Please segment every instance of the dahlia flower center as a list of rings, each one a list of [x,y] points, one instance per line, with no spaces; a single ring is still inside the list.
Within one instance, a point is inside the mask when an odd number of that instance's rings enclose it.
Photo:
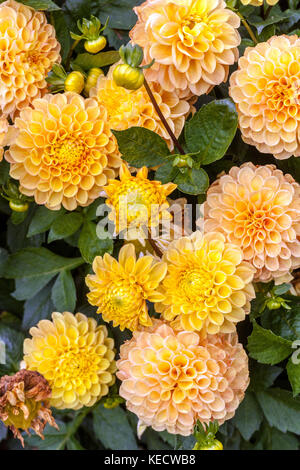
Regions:
[[[270,109],[279,111],[287,107],[294,106],[298,104],[298,98],[300,86],[300,82],[293,77],[282,77],[278,80],[274,80],[266,85],[265,93],[267,100],[267,104]]]
[[[84,163],[84,158],[86,153],[84,144],[79,141],[75,141],[75,139],[70,138],[68,139],[57,140],[51,148],[50,152],[50,164],[55,166],[57,165],[66,169],[70,168],[79,167]],[[48,158],[46,155],[46,163],[48,162]]]
[[[116,123],[131,115],[133,108],[133,102],[128,98],[129,93],[124,93],[124,89],[117,86],[115,86],[113,90],[102,90],[100,95],[101,101],[104,105],[107,110],[108,114],[108,120],[111,120],[113,125],[115,119]]]
[[[65,380],[73,380],[85,378],[89,378],[91,375],[97,371],[97,355],[93,353],[89,350],[88,354],[78,348],[78,351],[71,350],[65,351],[59,361],[57,372],[59,371],[61,376]]]
[[[159,198],[155,190],[151,186],[151,182],[144,182],[140,183],[135,181],[130,181],[123,184],[117,196],[117,206],[120,206],[121,213],[121,217],[126,219],[128,223],[135,221],[141,222],[147,220],[152,213],[157,211],[159,204]]]
[[[133,286],[128,285],[112,284],[107,291],[106,299],[104,299],[104,309],[119,313],[122,312],[128,314],[131,310],[133,315],[135,315],[135,311],[139,303],[143,300],[142,293],[142,289],[139,289],[137,285]]]
[[[204,269],[192,269],[182,273],[179,285],[182,290],[187,298],[195,300],[195,299],[202,300],[210,295],[211,295],[211,290],[213,286],[212,278],[211,274]]]

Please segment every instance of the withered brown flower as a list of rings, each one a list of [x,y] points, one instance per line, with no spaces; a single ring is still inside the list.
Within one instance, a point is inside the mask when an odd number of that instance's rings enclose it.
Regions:
[[[13,433],[15,438],[19,438],[24,448],[24,440],[21,434],[20,430],[25,430],[30,436],[29,428],[33,429],[37,435],[44,439],[43,431],[47,423],[58,429],[58,427],[52,415],[49,405],[49,400],[51,397],[51,389],[46,379],[40,373],[23,369],[12,376],[4,375],[0,380],[0,418],[6,426],[10,428]]]

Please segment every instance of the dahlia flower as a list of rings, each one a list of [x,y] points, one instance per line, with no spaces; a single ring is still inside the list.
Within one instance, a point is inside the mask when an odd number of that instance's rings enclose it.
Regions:
[[[289,174],[285,175],[273,165],[255,166],[249,162],[240,167],[233,167],[228,174],[222,176],[212,184],[207,193],[207,200],[204,205],[204,232],[219,231],[225,235],[228,242],[236,245],[242,250],[244,259],[251,263],[256,270],[255,277],[256,281],[266,282],[275,279],[282,279],[292,270],[300,266],[300,186]]]
[[[112,76],[114,66],[110,68],[107,76],[102,75],[99,79],[96,87],[91,89],[90,96],[98,99],[99,103],[105,107],[108,113],[108,119],[111,129],[116,130],[124,130],[134,126],[144,127],[158,134],[165,139],[170,149],[173,150],[174,144],[157,114],[144,86],[135,91],[131,91],[121,87],[117,86]],[[188,100],[179,97],[177,92],[171,93],[163,89],[159,83],[151,83],[150,81],[149,85],[159,106],[171,129],[177,138],[180,135],[187,117],[194,109],[191,102],[195,100]]]
[[[237,29],[240,24],[239,17],[233,12],[226,8],[226,3],[222,0],[149,0],[134,9],[138,17],[138,22],[130,33],[131,40],[143,48],[145,64],[155,59],[154,65],[144,73],[149,80],[159,83],[164,90],[172,92],[176,89],[185,94],[190,93],[196,95],[207,93],[215,86],[227,80],[229,67],[238,59],[238,46],[240,42],[240,37]]]
[[[1,84],[0,95],[0,114],[9,115],[13,118],[22,109],[30,104],[33,99],[41,97],[47,90],[46,78],[54,63],[59,63],[61,59],[59,54],[60,50],[60,45],[55,36],[55,28],[47,22],[45,14],[12,0],[8,0],[0,5],[0,34],[1,38],[0,57],[0,80]]]
[[[29,428],[33,429],[41,438],[44,438],[42,434],[46,423],[58,429],[49,407],[49,402],[51,395],[51,389],[47,381],[42,375],[37,372],[24,370],[21,370],[12,376],[5,375],[0,378],[0,418],[6,426],[11,429],[15,437],[19,438],[24,448],[24,440],[19,430],[24,430],[29,434]]]
[[[112,321],[114,327],[118,325],[122,331],[126,328],[135,331],[139,325],[148,326],[153,325],[149,316],[146,301],[157,302],[161,301],[165,297],[156,290],[166,273],[167,266],[165,262],[157,261],[151,256],[146,256],[140,257],[137,261],[134,245],[129,244],[122,247],[119,254],[119,263],[113,257],[106,253],[103,257],[99,256],[95,258],[93,265],[94,275],[88,275],[86,278],[86,283],[91,292],[87,295],[89,304],[98,306],[97,313],[101,313],[104,320],[108,322]]]
[[[34,196],[36,204],[45,204],[49,209],[56,210],[63,206],[68,210],[73,210],[78,206],[86,206],[98,198],[101,190],[109,178],[114,178],[121,163],[115,139],[110,130],[107,120],[107,111],[93,99],[85,99],[74,92],[54,95],[49,94],[40,99],[33,100],[32,107],[21,110],[20,117],[16,119],[15,125],[19,132],[15,142],[6,153],[5,157],[11,164],[10,175],[20,181],[20,192],[28,196]]]
[[[176,331],[168,324],[160,320],[155,320],[153,326],[134,332],[132,339],[124,343],[120,349],[120,358],[117,362],[118,371],[116,376],[122,381],[119,392],[126,401],[127,408],[139,417],[139,426],[152,426],[155,431],[165,431],[186,436],[192,433],[197,420],[205,424],[216,419],[221,424],[228,419],[232,418],[243,397],[249,382],[248,359],[242,345],[238,343],[237,333],[211,335],[202,341],[198,332]]]
[[[278,159],[286,159],[293,155],[300,156],[300,119],[299,115],[300,91],[300,39],[296,35],[292,36],[274,36],[267,41],[246,49],[244,56],[240,58],[238,70],[230,76],[230,95],[236,104],[239,117],[239,125],[243,140],[247,143],[255,146],[261,153],[271,153]]]
[[[51,406],[60,409],[79,409],[85,406],[91,406],[102,397],[108,394],[109,387],[115,380],[114,341],[109,337],[105,325],[98,326],[96,321],[80,313],[74,315],[68,312],[61,313],[53,312],[52,321],[46,320],[41,320],[36,327],[30,329],[31,339],[24,339],[24,359],[27,369],[40,372],[47,380],[52,390]]]
[[[170,183],[162,185],[160,181],[155,181],[147,179],[148,173],[148,169],[144,167],[138,170],[135,177],[131,174],[126,164],[123,163],[120,169],[120,180],[109,180],[108,184],[104,189],[107,196],[106,204],[110,207],[109,219],[114,221],[116,233],[118,233],[125,229],[128,229],[126,237],[134,239],[139,238],[143,226],[153,227],[158,225],[160,220],[165,219],[170,219],[171,215],[167,210],[169,206],[167,196],[177,188],[176,184]]]
[[[241,249],[225,240],[225,236],[220,233],[210,233],[203,236],[199,230],[188,237],[184,237],[171,243],[164,254],[163,259],[168,265],[168,271],[162,282],[161,291],[165,296],[164,300],[155,306],[156,311],[162,314],[163,318],[171,323],[174,328],[179,329],[200,331],[203,338],[206,334],[227,333],[235,331],[235,324],[244,319],[246,314],[250,312],[250,300],[255,297],[252,281],[254,270],[250,264],[244,261]]]

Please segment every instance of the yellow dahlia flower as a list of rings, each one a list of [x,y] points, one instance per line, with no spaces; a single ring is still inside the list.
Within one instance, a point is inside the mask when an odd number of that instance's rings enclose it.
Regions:
[[[91,406],[108,393],[109,387],[115,381],[114,340],[108,337],[106,326],[98,326],[96,321],[80,313],[74,315],[68,312],[61,313],[53,312],[52,321],[46,320],[41,320],[36,327],[30,329],[31,339],[24,339],[24,359],[27,369],[40,372],[46,378],[52,390],[51,406],[60,409],[79,409],[84,406]]]
[[[241,3],[244,5],[248,5],[259,6],[263,5],[264,1],[265,0],[241,0]],[[273,6],[278,3],[279,0],[266,0],[266,3],[269,5]]]
[[[226,8],[226,3],[222,0],[149,0],[134,9],[139,18],[135,27],[131,30],[130,35],[133,42],[143,47],[145,62],[149,63],[152,59],[156,59],[154,65],[144,73],[148,79],[160,83],[163,89],[172,92],[177,89],[184,93],[188,91],[196,95],[207,93],[215,86],[227,80],[229,67],[238,59],[238,46],[240,42],[240,37],[237,29],[240,24],[239,17],[233,12]]]
[[[5,375],[0,378],[0,418],[6,426],[12,430],[14,437],[20,439],[24,448],[24,440],[21,434],[20,430],[24,430],[30,435],[29,429],[33,429],[41,438],[44,438],[43,431],[47,423],[52,426],[58,429],[49,407],[49,402],[51,395],[51,389],[45,378],[37,372],[25,370],[21,370],[12,376]]]
[[[126,164],[123,163],[120,169],[120,180],[110,180],[108,185],[104,189],[107,196],[106,204],[111,208],[109,219],[114,221],[116,233],[118,233],[125,229],[129,229],[126,236],[129,238],[139,238],[143,226],[153,227],[158,225],[161,219],[168,219],[171,217],[168,211],[169,204],[167,200],[167,196],[176,189],[177,185],[173,183],[169,183],[162,185],[160,181],[155,181],[147,179],[148,173],[148,169],[144,167],[138,170],[136,177],[131,174]]]
[[[0,113],[13,117],[22,109],[30,104],[34,99],[42,96],[48,88],[45,80],[54,63],[59,63],[61,59],[59,54],[61,46],[55,37],[55,28],[47,22],[45,14],[12,0],[8,0],[0,5],[0,80],[1,84],[0,99]]]
[[[132,339],[124,343],[120,349],[120,358],[117,362],[118,371],[116,376],[122,381],[119,393],[126,401],[127,408],[138,416],[140,426],[152,426],[155,431],[166,431],[186,436],[192,433],[197,420],[204,423],[216,420],[221,424],[228,419],[232,418],[243,397],[249,382],[248,359],[243,347],[239,344],[236,332],[227,335],[223,334],[211,335],[202,341],[198,332],[182,331],[175,331],[168,323],[155,319],[153,327],[147,328],[134,332]]]
[[[285,175],[273,165],[255,166],[249,162],[240,167],[233,167],[228,174],[222,176],[212,184],[207,193],[207,200],[204,205],[204,226],[206,233],[213,230],[221,231],[226,237],[227,241],[236,245],[242,250],[244,259],[251,263],[256,271],[254,280],[264,282],[282,278],[292,270],[300,266],[300,186],[289,174]]]
[[[260,152],[273,154],[277,159],[286,159],[293,155],[300,156],[300,118],[299,114],[300,92],[300,38],[293,36],[274,36],[264,43],[260,43],[256,46],[247,48],[244,56],[239,59],[239,69],[230,76],[230,95],[236,104],[239,116],[239,125],[243,139],[246,143],[256,146]]]
[[[174,146],[173,142],[157,114],[144,86],[135,91],[128,90],[122,87],[117,86],[112,76],[114,65],[110,70],[107,76],[102,75],[99,79],[96,87],[91,90],[90,97],[97,98],[100,104],[104,105],[108,113],[108,119],[111,129],[116,130],[124,130],[134,126],[144,127],[158,134],[165,139],[171,151]],[[191,103],[193,100],[181,99],[176,92],[171,93],[163,89],[159,83],[148,83],[162,112],[175,136],[179,137],[184,126],[185,120],[190,113],[195,111]]]
[[[89,304],[98,306],[97,313],[101,313],[104,320],[108,322],[112,321],[114,327],[119,326],[121,330],[127,328],[133,331],[140,325],[149,326],[153,324],[148,314],[148,310],[146,300],[153,302],[159,302],[165,297],[157,291],[159,284],[166,274],[167,266],[165,262],[157,261],[151,256],[146,256],[140,257],[137,261],[134,245],[129,244],[122,247],[119,254],[119,262],[114,258],[106,253],[103,257],[99,256],[95,258],[93,265],[94,275],[88,275],[86,278],[86,283],[91,292],[87,295]]]
[[[224,235],[212,232],[203,236],[199,230],[188,237],[184,237],[171,243],[164,254],[163,259],[168,265],[167,275],[162,282],[161,290],[166,298],[159,304],[155,304],[156,311],[161,313],[164,319],[171,322],[175,329],[194,330],[201,331],[203,338],[206,334],[227,333],[235,331],[235,324],[245,318],[245,314],[250,312],[250,300],[255,297],[254,289],[251,283],[254,272],[253,266],[243,260],[243,254],[240,248],[225,241]]]
[[[75,93],[67,93],[54,95],[49,94],[40,99],[33,100],[32,107],[21,110],[20,117],[16,119],[15,125],[19,132],[15,142],[6,153],[5,157],[11,164],[10,175],[20,181],[20,192],[28,196],[34,196],[36,204],[45,204],[49,209],[58,210],[62,205],[68,210],[73,210],[78,206],[86,206],[98,198],[101,190],[109,178],[114,178],[121,163],[115,139],[110,130],[107,120],[107,111],[93,99],[86,99]]]

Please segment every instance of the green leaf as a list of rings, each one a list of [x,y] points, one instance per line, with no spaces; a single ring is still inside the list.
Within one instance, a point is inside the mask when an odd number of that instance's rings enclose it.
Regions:
[[[24,309],[24,313],[22,325],[23,329],[26,330],[35,325],[42,319],[49,319],[53,311],[55,311],[55,308],[51,298],[51,293],[53,284],[52,282],[48,284],[33,297],[25,302]]]
[[[56,218],[51,227],[48,237],[48,243],[58,240],[66,238],[74,234],[80,227],[83,221],[83,218],[81,214],[76,212],[72,212],[67,214],[63,214]]]
[[[275,428],[271,428],[270,431],[271,444],[268,446],[268,450],[298,450],[299,448],[299,441],[296,436],[290,433],[284,433]]]
[[[93,426],[96,437],[101,441],[105,448],[113,450],[139,450],[131,427],[128,421],[126,413],[120,406],[113,409],[106,409],[100,404],[93,412]]]
[[[251,368],[250,366],[250,378],[251,376],[250,384],[248,390],[256,392],[257,391],[266,389],[272,386],[277,377],[282,373],[283,369],[277,366],[271,366],[255,362]]]
[[[5,160],[3,159],[0,163],[0,185],[4,185],[7,181],[9,177],[9,173],[10,167],[9,163]]]
[[[62,271],[57,278],[53,286],[51,298],[54,305],[57,310],[61,312],[68,311],[73,313],[75,308],[76,302],[76,289],[74,281],[72,276],[69,271]]]
[[[261,423],[263,419],[263,415],[259,405],[253,393],[247,392],[243,400],[239,406],[237,410],[233,419],[233,422],[236,426],[245,440],[249,440],[256,430],[257,431],[260,427]]]
[[[290,16],[289,12],[287,15],[285,12],[275,13],[277,14],[271,13],[267,19],[263,20],[262,20],[260,16],[255,15],[251,15],[248,19],[248,21],[251,25],[255,26],[259,35],[260,35],[264,28],[265,28],[270,25],[272,25],[278,23],[282,23],[288,21],[288,20]]]
[[[97,4],[98,8],[97,11],[103,24],[109,15],[109,26],[113,28],[125,30],[129,30],[133,27],[136,22],[137,18],[132,8],[143,2],[142,0],[100,0]]]
[[[96,256],[103,256],[105,252],[112,253],[113,249],[113,240],[110,238],[103,239],[99,239],[96,231],[97,227],[95,223],[91,221],[86,221],[84,224],[80,234],[78,245],[80,251],[83,258],[86,262],[91,264]]]
[[[264,391],[258,392],[256,396],[267,420],[270,426],[272,426],[283,432],[289,431],[300,435],[300,398],[293,398],[292,393],[278,388],[275,388]]]
[[[288,362],[286,370],[287,370],[288,377],[293,391],[293,395],[296,396],[300,393],[300,363],[296,364],[298,363],[293,362],[293,358],[291,357]]]
[[[28,237],[45,232],[50,229],[52,224],[59,216],[65,212],[64,209],[57,211],[53,211],[48,209],[44,206],[42,206],[37,208],[30,223],[27,235]]]
[[[3,249],[5,248],[0,248],[0,277],[4,276],[6,263],[9,256],[7,250]]]
[[[133,166],[139,168],[145,166],[152,167],[166,162],[166,158],[170,153],[166,142],[156,133],[148,129],[141,127],[135,127],[135,126],[123,131],[112,131],[117,139],[119,148],[124,160],[125,160]]]
[[[72,42],[72,40],[69,32],[70,28],[68,24],[66,19],[66,15],[65,15],[60,12],[53,12],[53,15],[54,25],[56,33],[56,37],[59,42],[61,46],[61,54],[63,61],[65,61],[68,55]]]
[[[300,339],[300,308],[299,297],[285,296],[285,298],[292,300],[291,306],[291,310],[287,310],[283,307],[275,311],[277,312],[266,310],[261,318],[262,327],[272,330],[275,334],[284,338],[287,340],[293,341],[299,339]]]
[[[173,167],[172,163],[172,159],[166,163],[162,165],[156,170],[155,175],[155,180],[161,181],[164,184],[174,180],[178,173],[179,173],[179,169],[175,167]]]
[[[96,67],[100,68],[106,66],[111,65],[120,60],[119,52],[115,51],[107,51],[105,52],[101,52],[97,54],[93,54],[85,53],[79,54],[73,62],[77,66],[81,67],[84,70],[88,70],[91,68]]]
[[[85,450],[78,440],[73,436],[69,438],[66,443],[68,451],[69,450],[73,450],[71,451],[78,450]]]
[[[36,448],[39,450],[64,450],[66,446],[67,442],[69,438],[68,432],[69,428],[64,422],[56,419],[56,422],[59,427],[59,430],[56,429],[48,424],[47,424],[43,433],[44,435],[44,441],[39,436],[35,435],[29,437],[27,435],[24,439],[27,446],[32,448]]]
[[[36,10],[40,10],[53,11],[60,10],[60,7],[50,0],[19,0],[20,2],[27,6],[29,6],[35,9]]]
[[[8,259],[5,272],[5,278],[12,278],[16,279],[25,278],[31,278],[40,275],[54,274],[58,273],[62,270],[72,270],[84,263],[83,262],[82,258],[66,258],[58,255],[43,247],[37,248],[31,246],[11,255]]]
[[[238,123],[238,118],[236,109],[234,103],[229,99],[222,99],[224,100],[213,101],[201,107],[199,111],[195,114],[191,120],[186,123],[184,132],[187,147],[189,152],[194,153],[199,153],[197,161],[202,164],[206,165],[222,158],[225,154],[235,135]]]
[[[248,348],[250,357],[251,357],[262,363],[269,364],[273,365],[280,362],[290,355],[292,351],[291,346],[291,342],[274,334],[271,330],[267,330],[258,325],[255,321],[253,324],[253,330],[252,334],[248,337]]]
[[[15,282],[16,288],[12,295],[15,299],[20,300],[27,300],[35,296],[39,291],[45,287],[48,283],[56,274],[52,274],[40,275],[30,278],[26,278],[16,279]]]
[[[186,174],[179,173],[174,179],[174,183],[178,184],[178,189],[182,192],[187,194],[196,195],[203,193],[207,190],[209,183],[209,179],[207,174],[205,170],[201,168],[200,169],[192,168],[191,170],[187,170]]]
[[[0,376],[7,374],[9,375],[18,371],[20,367],[20,362],[23,357],[23,348],[24,334],[1,323],[0,324],[0,340],[5,346],[5,364],[0,364]]]

